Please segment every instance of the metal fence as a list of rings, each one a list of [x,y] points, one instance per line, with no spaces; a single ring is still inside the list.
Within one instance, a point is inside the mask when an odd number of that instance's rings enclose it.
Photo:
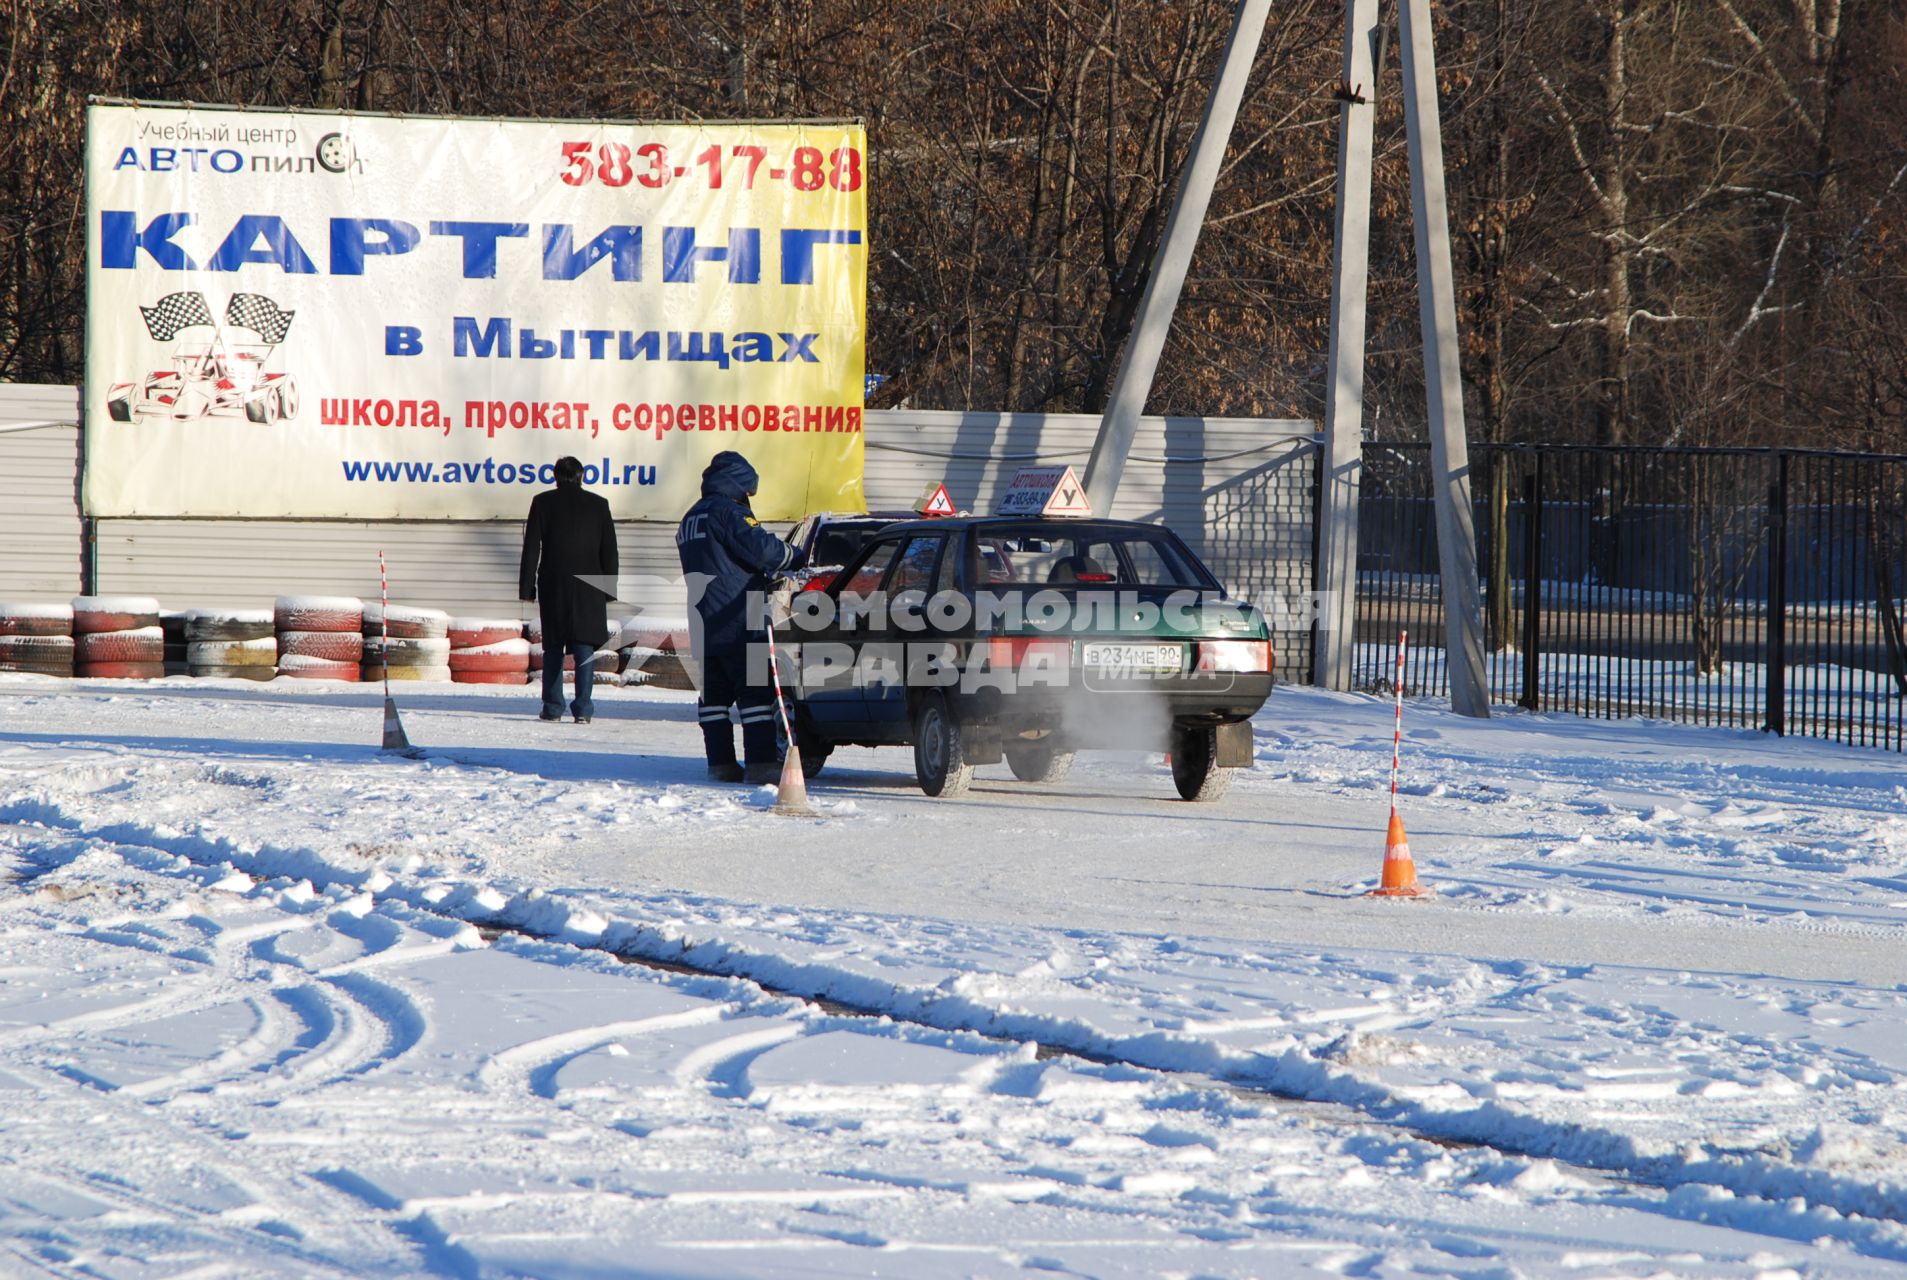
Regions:
[[[1472,446],[1470,463],[1492,700],[1603,717],[1636,716],[1757,728],[1901,750],[1907,743],[1907,648],[1901,628],[1907,590],[1907,457],[1782,450],[1644,449],[1547,446]],[[1356,679],[1361,687],[1388,686],[1399,631],[1412,636],[1405,681],[1409,693],[1446,693],[1442,604],[1427,444],[1366,444],[1360,509]]]

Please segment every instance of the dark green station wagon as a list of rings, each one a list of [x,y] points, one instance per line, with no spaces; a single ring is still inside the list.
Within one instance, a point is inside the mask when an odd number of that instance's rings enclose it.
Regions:
[[[777,628],[783,686],[789,692],[805,769],[816,772],[835,745],[911,745],[919,784],[931,796],[959,796],[969,787],[974,767],[1005,759],[1016,778],[1032,783],[1064,779],[1079,749],[1168,750],[1176,789],[1187,800],[1212,801],[1224,793],[1232,771],[1252,763],[1250,718],[1265,702],[1272,686],[1272,639],[1259,609],[1227,596],[1218,580],[1171,530],[1133,522],[1054,516],[968,516],[904,521],[882,528],[839,572],[814,578],[794,597],[791,617]]]

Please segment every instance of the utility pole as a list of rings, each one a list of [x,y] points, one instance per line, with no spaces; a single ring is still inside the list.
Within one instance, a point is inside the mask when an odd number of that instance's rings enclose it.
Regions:
[[[1475,537],[1459,361],[1453,277],[1429,0],[1400,0],[1400,39],[1429,429],[1451,700],[1457,713],[1482,718],[1489,714]],[[1319,588],[1329,594],[1314,642],[1318,683],[1341,689],[1349,684],[1356,602],[1357,496],[1360,483],[1372,130],[1378,66],[1373,47],[1380,32],[1376,0],[1348,0],[1331,334],[1330,373],[1322,479]],[[1110,511],[1159,360],[1268,12],[1269,0],[1241,0],[1224,59],[1193,146],[1083,480],[1094,510]]]
[[[1168,221],[1083,479],[1089,501],[1096,512],[1110,512],[1178,302],[1270,8],[1270,0],[1241,0],[1220,66],[1178,187]]]
[[[1328,369],[1330,378],[1320,470],[1317,588],[1322,602],[1313,639],[1313,680],[1319,686],[1342,691],[1351,688],[1356,613],[1359,493],[1360,487],[1373,139],[1377,92],[1378,0],[1346,0],[1344,77],[1339,89],[1340,137]]]
[[[1454,279],[1449,242],[1447,203],[1429,0],[1402,0],[1400,15],[1407,132],[1432,471],[1445,623],[1446,661],[1452,708],[1459,714],[1487,719],[1490,699],[1485,671],[1477,555],[1459,361]]]

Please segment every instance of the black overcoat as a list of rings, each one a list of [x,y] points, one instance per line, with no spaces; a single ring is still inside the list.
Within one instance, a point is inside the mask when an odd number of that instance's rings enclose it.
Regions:
[[[560,485],[534,497],[525,525],[518,596],[538,601],[546,650],[574,642],[601,646],[608,638],[606,607],[619,569],[615,526],[606,499],[579,486]]]

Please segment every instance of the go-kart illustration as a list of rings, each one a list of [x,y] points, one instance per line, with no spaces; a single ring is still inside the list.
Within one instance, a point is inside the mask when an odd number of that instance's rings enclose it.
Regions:
[[[294,315],[263,295],[241,293],[231,295],[221,329],[200,292],[188,291],[164,296],[155,306],[139,308],[151,336],[157,342],[176,342],[167,367],[148,372],[141,381],[116,381],[107,392],[107,412],[114,421],[129,422],[146,415],[161,415],[180,421],[213,416],[244,416],[255,424],[290,419],[299,413],[299,396],[294,376],[265,368],[290,327]],[[260,341],[237,341],[228,336],[227,330],[244,330]]]

